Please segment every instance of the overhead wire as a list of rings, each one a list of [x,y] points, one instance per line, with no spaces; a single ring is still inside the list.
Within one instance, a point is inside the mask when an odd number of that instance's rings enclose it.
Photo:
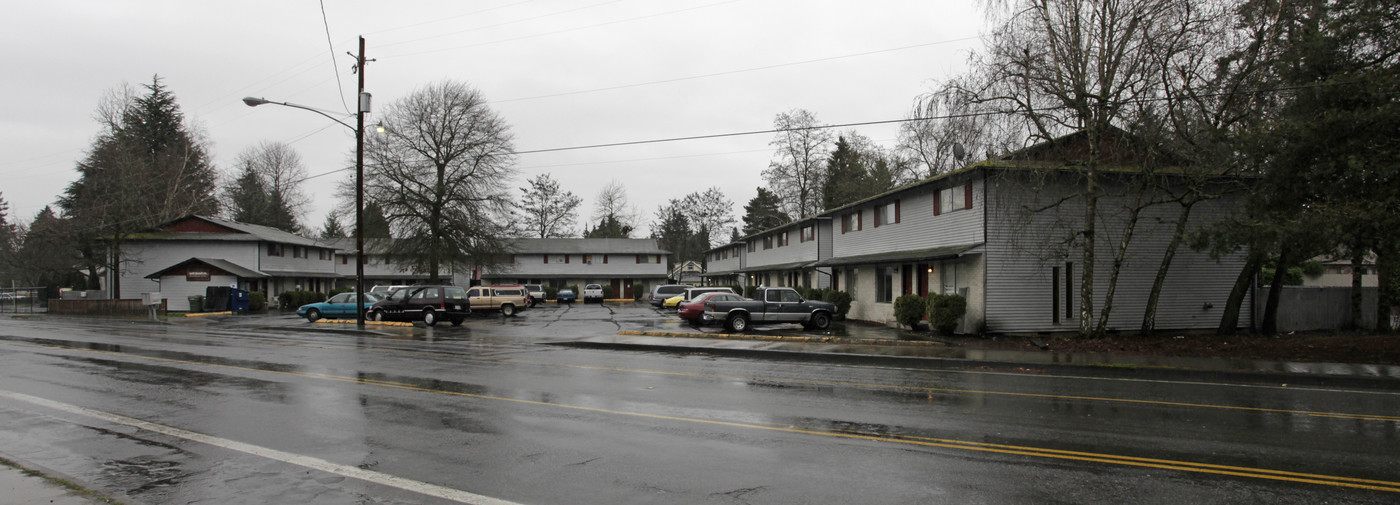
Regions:
[[[325,9],[324,0],[319,0],[321,13],[333,70],[342,104],[346,112],[349,113],[348,103],[346,100],[341,77],[339,73],[337,59],[329,28],[328,20]]]

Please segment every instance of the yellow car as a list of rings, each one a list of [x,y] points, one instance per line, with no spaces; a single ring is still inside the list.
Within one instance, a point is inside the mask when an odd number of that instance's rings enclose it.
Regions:
[[[684,294],[665,299],[662,306],[665,308],[677,308],[680,303],[684,300]]]

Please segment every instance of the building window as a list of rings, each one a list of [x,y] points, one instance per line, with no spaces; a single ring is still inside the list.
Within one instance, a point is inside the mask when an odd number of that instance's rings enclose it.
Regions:
[[[778,240],[777,247],[783,247],[789,245],[789,241],[790,231],[785,231],[778,234]]]
[[[279,257],[284,255],[284,247],[280,244],[270,243],[268,244],[267,255],[270,256],[279,256]]]
[[[899,201],[893,202],[877,206],[875,214],[875,226],[878,227],[884,225],[895,224],[900,222]]]
[[[773,235],[768,235],[763,238],[763,249],[766,250],[773,248]]]
[[[582,260],[584,264],[591,264],[593,260],[591,255],[582,255]]]
[[[893,288],[894,272],[895,268],[890,266],[885,266],[876,268],[876,303],[891,303],[893,300]]]
[[[344,265],[348,264],[348,256],[343,255],[339,258],[341,258],[341,264]]]
[[[858,299],[858,278],[859,268],[851,268],[848,272],[848,277],[847,282],[848,286],[847,291],[852,299]]]
[[[858,211],[844,215],[842,221],[842,233],[852,232],[861,230],[863,225],[862,211]]]
[[[808,225],[801,228],[800,235],[800,242],[804,242],[811,241],[815,239],[815,226],[811,225]]]
[[[970,182],[963,185],[945,188],[935,193],[934,204],[934,214],[937,215],[960,210],[971,209],[972,199],[972,187]]]
[[[747,251],[751,253],[756,251],[756,241],[749,241],[747,244]]]

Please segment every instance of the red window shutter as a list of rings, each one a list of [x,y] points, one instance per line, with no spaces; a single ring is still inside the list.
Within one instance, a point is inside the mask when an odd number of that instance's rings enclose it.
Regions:
[[[881,224],[881,214],[880,210],[883,205],[878,205],[872,209],[872,213],[874,217],[873,222],[873,227],[878,228]]]
[[[933,213],[936,217],[941,214],[941,191],[936,190],[933,194]]]
[[[894,210],[895,214],[894,221],[895,223],[899,223],[901,218],[900,205],[900,201],[897,199],[894,205]]]
[[[848,228],[847,224],[848,220],[847,221],[846,216],[843,216],[842,222],[841,229],[842,234],[844,234],[848,231],[847,228]]]
[[[964,209],[973,209],[973,192],[972,183],[968,182],[965,186],[965,204]]]
[[[641,255],[636,255],[636,262],[637,264],[641,264],[643,262],[642,258],[644,257]]]
[[[608,264],[609,260],[609,257],[606,253],[604,256],[603,254],[603,262],[604,264]]]
[[[863,210],[857,212],[857,231],[863,230]]]
[[[570,262],[570,255],[565,254],[565,264],[569,264]]]
[[[544,264],[548,264],[549,262],[549,257],[546,253],[546,255],[544,255]]]

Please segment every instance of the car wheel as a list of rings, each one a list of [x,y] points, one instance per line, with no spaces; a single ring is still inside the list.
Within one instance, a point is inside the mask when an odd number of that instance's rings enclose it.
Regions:
[[[307,311],[306,317],[309,322],[315,322],[321,318],[321,314],[319,310],[312,308]]]
[[[503,304],[501,308],[501,312],[503,316],[508,317],[512,317],[516,315],[516,307],[512,304]]]
[[[423,321],[425,325],[431,327],[435,325],[437,321],[437,317],[434,311],[430,309],[425,309],[423,313]]]
[[[824,312],[817,312],[811,316],[810,322],[806,327],[820,331],[824,331],[830,327],[831,320],[831,316]]]
[[[370,313],[370,319],[377,322],[381,322],[385,321],[385,315],[383,310],[375,310]]]
[[[730,316],[727,321],[727,326],[730,331],[740,333],[745,332],[749,326],[749,316],[742,314],[735,314],[737,315]]]

